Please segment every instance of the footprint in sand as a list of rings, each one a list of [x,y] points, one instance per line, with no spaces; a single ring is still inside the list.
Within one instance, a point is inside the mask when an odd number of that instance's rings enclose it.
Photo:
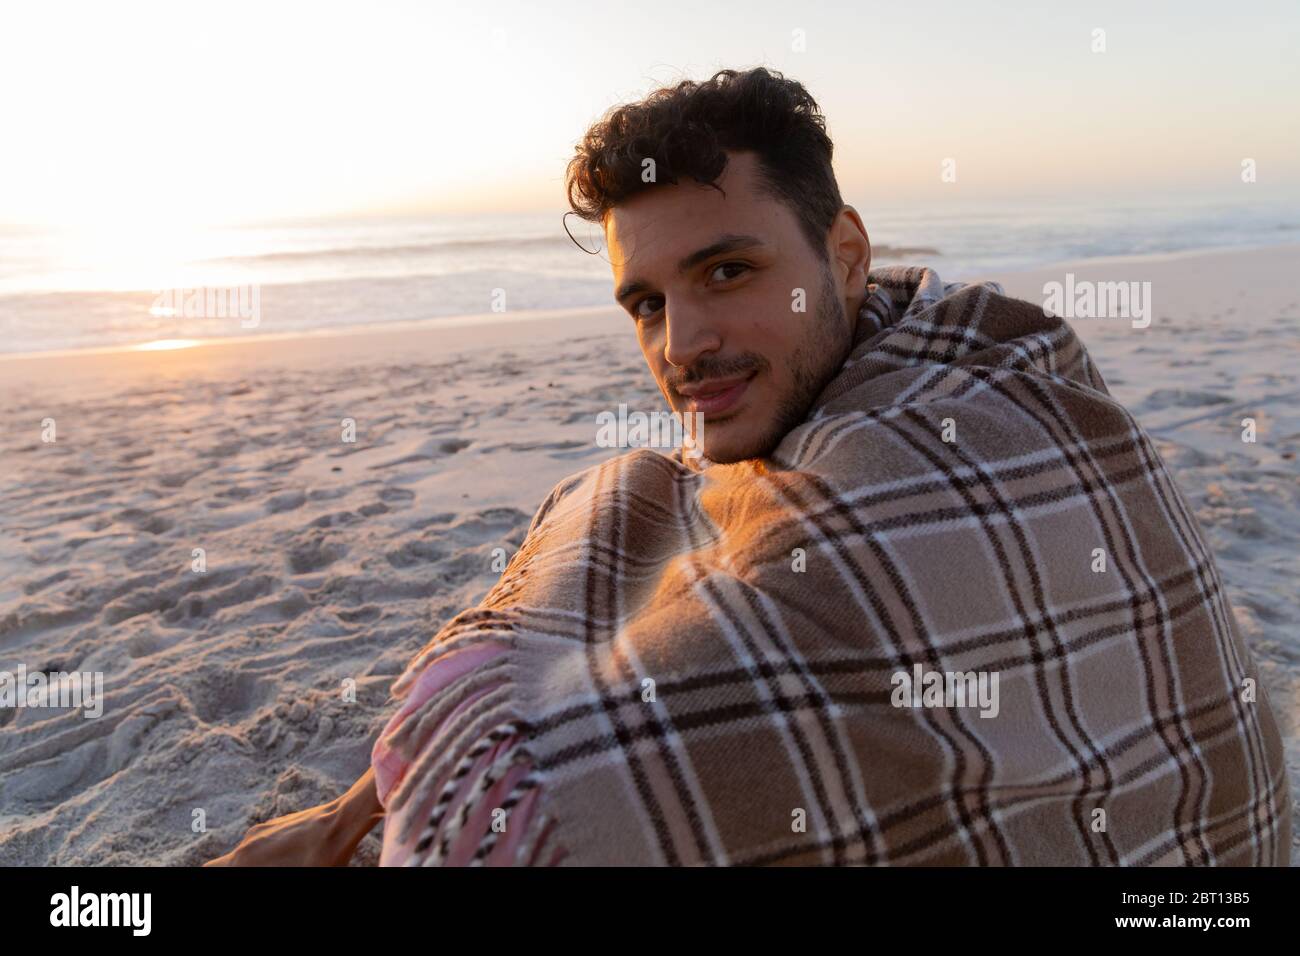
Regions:
[[[447,551],[432,542],[422,539],[416,539],[405,542],[400,546],[387,552],[385,557],[389,564],[397,568],[405,568],[424,563],[431,563],[444,559],[447,555]]]
[[[305,537],[301,537],[291,544],[287,556],[289,566],[293,574],[304,574],[320,570],[332,564],[345,555],[346,549],[342,546],[331,542],[323,535],[317,532]]]
[[[316,528],[327,528],[343,526],[357,522],[362,519],[355,513],[350,511],[341,511],[322,515],[313,520],[310,526]]]
[[[415,493],[409,489],[392,486],[385,486],[379,493],[380,500],[388,504],[408,503],[415,498]]]
[[[126,509],[115,516],[116,520],[129,524],[135,530],[153,534],[160,534],[172,528],[174,522],[155,513],[148,512],[138,509]]]
[[[306,495],[300,488],[273,495],[266,503],[267,511],[273,514],[295,510],[303,505],[306,500]]]

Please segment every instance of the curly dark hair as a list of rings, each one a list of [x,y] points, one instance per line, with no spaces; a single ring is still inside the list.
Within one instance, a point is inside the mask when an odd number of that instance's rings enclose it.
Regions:
[[[675,183],[684,176],[721,190],[715,181],[726,167],[726,149],[756,153],[762,189],[773,198],[784,203],[797,215],[802,233],[821,260],[827,259],[826,236],[843,203],[832,165],[833,146],[818,106],[802,84],[760,66],[746,71],[722,70],[703,83],[688,80],[655,91],[641,101],[614,107],[586,132],[566,170],[568,204],[580,218],[603,226],[606,213],[617,204],[662,182]],[[644,159],[655,159],[656,183],[641,180]]]

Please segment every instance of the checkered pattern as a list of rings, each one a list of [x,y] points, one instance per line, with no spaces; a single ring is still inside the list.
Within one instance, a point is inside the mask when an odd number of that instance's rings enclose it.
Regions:
[[[424,862],[487,786],[521,762],[539,801],[516,859],[525,863],[553,845],[575,864],[1285,865],[1290,845],[1290,805],[1280,735],[1196,520],[1145,433],[1110,394],[1070,326],[990,284],[946,285],[929,269],[874,270],[848,362],[769,459],[695,469],[681,459],[639,449],[562,481],[538,510],[523,546],[483,603],[447,623],[394,686],[401,698],[427,666],[458,648],[493,641],[508,651],[435,695],[394,727],[386,743],[412,763],[388,811],[427,831]],[[928,670],[998,675],[999,711],[993,718],[965,706],[895,707],[894,674]],[[508,740],[477,784],[463,779],[476,756]]]

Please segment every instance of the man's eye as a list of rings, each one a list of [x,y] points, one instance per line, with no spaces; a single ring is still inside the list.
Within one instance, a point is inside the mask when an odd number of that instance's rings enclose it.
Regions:
[[[719,269],[724,269],[730,267],[739,267],[740,269],[748,271],[751,268],[745,263],[737,261],[730,261],[719,264],[714,270],[712,274],[715,276]],[[734,278],[737,276],[731,276],[727,277],[724,277],[724,281],[729,278]]]
[[[635,318],[647,318],[659,310],[656,308],[649,313],[643,312],[642,308],[646,303],[656,301],[662,297],[657,296],[648,296],[639,301],[634,308],[633,311]]]
[[[662,304],[658,304],[648,312],[643,311],[643,307],[648,303],[661,303],[662,296],[647,296],[636,303],[633,309],[633,318],[642,319],[649,318],[662,308]],[[730,268],[738,268],[745,271],[751,271],[751,267],[745,263],[737,261],[729,261],[720,264],[713,269],[710,275],[711,278],[717,274],[719,270]],[[727,281],[738,276],[723,276],[720,281]]]

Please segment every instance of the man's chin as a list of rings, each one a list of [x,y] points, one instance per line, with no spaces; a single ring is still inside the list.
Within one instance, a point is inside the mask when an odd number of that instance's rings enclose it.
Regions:
[[[735,428],[728,427],[730,423],[720,423],[714,424],[705,422],[705,439],[703,443],[703,457],[711,464],[731,464],[752,459],[767,457],[779,443],[779,436],[774,442],[771,437],[749,433],[737,423]]]

